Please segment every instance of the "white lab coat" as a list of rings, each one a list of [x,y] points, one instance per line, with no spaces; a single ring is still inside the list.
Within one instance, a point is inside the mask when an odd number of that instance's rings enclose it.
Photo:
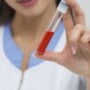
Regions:
[[[85,85],[84,79],[77,75],[71,72],[65,68],[53,62],[45,61],[42,63],[34,67],[28,69],[23,73],[16,67],[12,64],[5,54],[3,47],[3,30],[4,32],[3,25],[0,29],[0,90],[85,90],[86,86]],[[62,39],[58,42],[62,44],[59,45],[61,45],[59,48],[59,49],[63,47],[65,43],[65,42],[62,43],[60,42],[63,41],[65,41],[65,33],[62,34]],[[59,50],[57,49],[58,47],[56,47],[55,51]]]

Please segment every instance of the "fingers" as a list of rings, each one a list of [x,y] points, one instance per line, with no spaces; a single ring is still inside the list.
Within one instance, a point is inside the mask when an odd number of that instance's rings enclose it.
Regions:
[[[74,23],[69,9],[66,14],[63,15],[63,20],[65,27],[67,35],[69,32],[70,31],[73,29],[74,25]]]
[[[79,24],[85,27],[85,17],[83,11],[79,5],[76,0],[66,0],[71,9],[73,13],[73,18],[69,8],[68,12],[63,16],[64,25],[65,25],[66,35],[67,39],[70,35],[70,34],[74,28],[75,24],[77,24],[75,25]],[[75,35],[74,34],[74,36],[75,36]]]
[[[90,48],[90,31],[85,29],[84,27],[79,24],[77,25],[76,25],[74,29],[72,31],[68,39],[70,39],[67,41],[69,41],[71,49],[72,54],[76,54],[78,50],[82,52],[81,53],[84,53],[86,50],[86,52],[90,52],[89,50]],[[85,54],[83,54],[83,55],[84,55]]]
[[[83,36],[82,35],[81,42],[84,44],[90,44],[90,31],[88,29]]]
[[[37,57],[51,61],[53,61],[57,59],[58,55],[58,53],[49,51],[47,51],[42,55],[36,55]]]
[[[56,62],[63,65],[65,64],[64,61],[64,57],[66,57],[62,54],[64,53],[54,52],[50,51],[46,51],[43,55],[35,55],[36,57],[46,60]]]
[[[73,43],[77,43],[79,41],[81,40],[79,40],[84,33],[85,31],[83,27],[84,26],[82,26],[79,24],[77,24],[74,28],[70,34],[69,39],[69,41]]]
[[[74,28],[70,34],[70,35],[68,39],[70,40],[67,40],[71,43],[78,43],[78,42],[83,44],[90,43],[90,30],[86,30],[84,27],[79,24],[77,24]]]
[[[79,43],[81,43],[81,40],[80,42],[82,35],[83,37],[83,35],[85,31],[83,27],[84,26],[82,26],[79,24],[77,24],[74,28],[70,34],[69,38],[68,39],[70,40],[68,40],[71,46],[70,45],[72,54],[76,54],[77,52]]]
[[[74,19],[77,24],[85,25],[85,16],[83,11],[80,6],[76,0],[66,0],[73,12],[75,18]]]

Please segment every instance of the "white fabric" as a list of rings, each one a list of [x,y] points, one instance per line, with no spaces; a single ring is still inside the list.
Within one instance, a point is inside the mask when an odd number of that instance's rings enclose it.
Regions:
[[[71,72],[65,68],[57,64],[52,62],[46,61],[32,68],[27,69],[24,73],[23,79],[22,76],[22,72],[11,63],[6,56],[3,49],[3,25],[0,29],[0,90],[85,90],[83,84],[82,83],[80,87],[79,84],[80,86],[80,77],[77,75]],[[65,33],[63,33],[62,37],[62,41],[65,41]],[[20,89],[19,88],[21,80],[22,77],[22,83]],[[62,47],[62,46],[66,43],[61,44],[61,49]],[[54,50],[56,51],[59,49],[57,48]],[[80,88],[82,88],[83,86],[83,89]]]

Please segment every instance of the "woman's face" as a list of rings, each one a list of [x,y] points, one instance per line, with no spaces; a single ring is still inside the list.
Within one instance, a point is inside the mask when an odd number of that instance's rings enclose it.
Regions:
[[[32,17],[40,15],[42,13],[46,10],[50,8],[54,8],[52,7],[55,6],[55,0],[5,0],[6,3],[12,8],[17,12],[15,13],[19,12],[18,13],[25,16],[31,17],[34,16]]]

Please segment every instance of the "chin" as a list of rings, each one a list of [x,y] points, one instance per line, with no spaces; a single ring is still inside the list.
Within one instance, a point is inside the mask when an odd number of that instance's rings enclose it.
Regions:
[[[22,12],[21,11],[21,15],[28,18],[33,18],[38,17],[42,15],[43,11],[38,11],[40,10],[36,11],[28,11],[24,12],[26,11]]]

